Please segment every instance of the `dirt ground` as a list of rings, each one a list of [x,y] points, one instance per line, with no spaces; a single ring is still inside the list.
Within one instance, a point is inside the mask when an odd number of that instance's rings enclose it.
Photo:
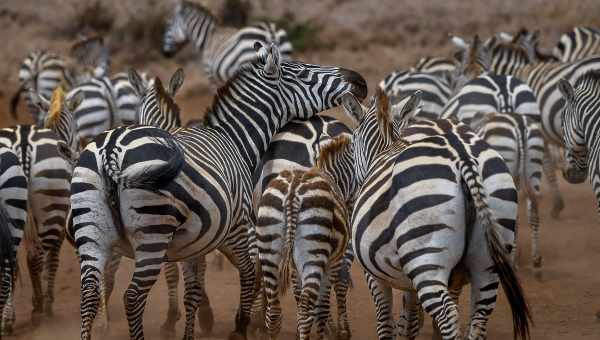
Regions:
[[[550,200],[545,196],[541,203],[541,247],[543,258],[543,273],[541,281],[534,277],[530,261],[529,229],[522,226],[519,243],[520,251],[520,267],[519,274],[529,301],[535,323],[532,333],[532,339],[557,340],[571,339],[590,340],[600,339],[600,323],[594,315],[600,308],[600,270],[600,227],[594,199],[588,185],[570,186],[562,181],[561,185],[567,206],[559,220],[552,220],[549,215]],[[39,328],[35,329],[30,325],[31,293],[23,259],[21,265],[23,275],[16,294],[17,318],[16,335],[8,339],[36,340],[76,339],[79,335],[79,270],[74,252],[70,245],[64,244],[57,282],[55,316],[45,321]],[[220,273],[211,267],[208,274],[208,291],[215,314],[215,325],[212,336],[203,338],[208,340],[225,339],[233,327],[233,321],[239,299],[238,294],[239,289],[237,272],[228,264]],[[353,270],[354,288],[350,293],[349,303],[353,340],[376,339],[374,307],[358,264],[354,264]],[[118,274],[116,289],[109,307],[112,318],[110,339],[128,339],[127,323],[125,318],[122,297],[132,271],[131,261],[127,261]],[[167,310],[167,293],[163,278],[153,288],[145,313],[146,339],[160,339],[159,328],[165,318]],[[512,339],[512,324],[509,306],[502,294],[489,324],[489,339]],[[281,339],[293,338],[295,333],[295,303],[288,295],[284,301],[284,324]],[[461,300],[461,322],[466,325],[468,309],[468,295],[466,291]],[[419,339],[431,339],[431,325],[427,320]],[[183,333],[184,323],[182,319],[177,325],[177,338]],[[400,293],[396,292],[396,301],[400,306]],[[521,204],[521,213],[525,212]]]

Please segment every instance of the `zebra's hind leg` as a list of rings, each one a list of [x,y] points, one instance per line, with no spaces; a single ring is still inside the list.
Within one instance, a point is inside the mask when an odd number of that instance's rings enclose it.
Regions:
[[[555,161],[552,156],[548,147],[546,147],[546,152],[544,152],[543,163],[543,172],[546,177],[547,181],[549,185],[550,193],[553,200],[553,204],[551,212],[551,217],[556,219],[559,218],[561,212],[564,208],[564,201],[558,187],[558,183],[556,175],[556,166]]]
[[[183,339],[186,340],[194,340],[194,329],[196,312],[202,298],[203,288],[198,280],[199,272],[200,272],[197,258],[189,259],[183,262],[182,266],[185,286],[184,299],[184,303],[186,314],[186,320],[185,331]]]
[[[395,325],[393,321],[393,313],[392,315],[393,301],[392,288],[389,286],[371,276],[369,273],[365,272],[367,284],[373,298],[376,310],[377,325],[376,327],[379,340],[393,340],[396,338],[395,333]]]
[[[529,223],[531,228],[532,236],[531,234],[532,242],[532,257],[534,270],[536,271],[536,276],[540,275],[540,269],[542,265],[542,256],[540,255],[539,244],[539,219],[538,204],[537,199],[534,195],[533,197],[529,196],[527,200],[527,206]]]
[[[64,238],[64,233],[61,233],[58,239],[52,240],[52,244],[47,249],[44,264],[44,281],[46,284],[46,288],[44,296],[44,311],[47,316],[53,316],[53,308],[55,284],[56,275],[58,268],[60,251]]]
[[[11,335],[13,330],[13,326],[15,319],[15,314],[14,307],[12,303],[13,296],[13,292],[14,276],[8,271],[0,274],[0,340],[3,335]]]
[[[340,261],[340,265],[336,270],[332,271],[332,276],[333,286],[336,298],[337,310],[337,340],[346,340],[351,338],[351,331],[349,321],[347,303],[347,294],[352,284],[351,277],[351,265],[354,257],[352,251],[351,246],[349,246],[347,251],[343,258]]]
[[[160,329],[161,336],[169,338],[175,336],[175,323],[181,318],[181,314],[179,310],[178,292],[179,276],[179,271],[177,263],[173,262],[166,262],[164,265],[164,275],[168,291],[169,307],[167,314],[167,318]]]
[[[151,289],[158,279],[168,246],[170,239],[170,235],[165,235],[162,239],[152,235],[153,239],[141,239],[135,248],[135,269],[130,283],[124,295],[124,302],[126,314],[129,326],[130,339],[135,340],[140,340],[144,339],[143,323],[143,316],[148,295]]]
[[[198,321],[200,328],[205,336],[211,336],[214,323],[214,317],[209,298],[206,292],[206,276],[207,264],[206,257],[202,256],[197,258],[197,267],[198,265],[197,280],[200,285],[200,300],[199,305],[197,311],[197,315]]]
[[[317,339],[322,340],[325,338],[328,320],[330,319],[330,300],[331,286],[329,278],[327,272],[321,284],[321,285],[317,302],[317,307],[314,313],[316,319]],[[334,340],[337,336],[333,338]]]
[[[112,254],[112,255],[105,269],[104,279],[101,292],[102,292],[102,298],[99,309],[99,312],[101,316],[94,327],[96,333],[103,338],[109,333],[109,325],[110,319],[108,309],[108,305],[115,283],[115,277],[121,262],[122,256],[117,254]]]
[[[458,307],[442,280],[431,279],[412,283],[417,287],[421,287],[417,292],[418,297],[425,311],[431,316],[441,335],[441,339],[446,340],[457,340],[461,338],[460,332],[459,321]],[[424,281],[426,284],[419,284]]]
[[[471,340],[485,340],[487,337],[487,323],[490,316],[495,307],[497,296],[497,291],[499,284],[498,275],[487,270],[482,271],[472,271],[470,276],[471,278],[471,316],[468,334],[466,339]]]
[[[32,316],[31,321],[34,326],[38,326],[40,323],[42,318],[44,297],[42,287],[42,274],[44,258],[44,252],[39,242],[32,242],[27,245],[27,261],[32,287]]]
[[[420,304],[418,300],[416,292],[412,291],[407,291],[403,293],[403,304],[402,317],[404,320],[404,325],[400,328],[403,330],[403,334],[399,334],[404,336],[408,339],[416,339],[419,333],[420,328],[422,327],[424,318],[422,309]]]

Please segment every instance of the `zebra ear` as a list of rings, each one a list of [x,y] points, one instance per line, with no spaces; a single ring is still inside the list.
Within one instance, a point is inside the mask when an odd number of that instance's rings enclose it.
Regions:
[[[341,101],[343,109],[347,116],[350,117],[358,122],[362,119],[364,115],[364,111],[361,105],[356,97],[352,93],[348,92],[342,96]]]
[[[49,110],[50,106],[50,101],[45,98],[34,91],[29,91],[32,100],[34,105],[43,112],[47,112]]]
[[[170,79],[168,91],[171,97],[174,97],[176,93],[180,88],[182,85],[184,81],[184,72],[182,68],[178,68],[177,70]]]
[[[575,97],[574,90],[571,84],[564,78],[559,81],[558,87],[563,97],[566,101],[571,101]]]
[[[456,36],[451,36],[451,41],[458,49],[463,50],[468,50],[469,46],[463,38]]]
[[[392,115],[395,121],[406,122],[413,118],[421,111],[422,107],[422,91],[417,89],[413,94],[402,99],[398,103],[393,105],[391,109]]]
[[[496,33],[496,38],[502,42],[507,43],[509,43],[513,41],[514,37],[510,33],[504,32],[500,32]]]
[[[268,49],[268,53],[264,69],[265,74],[271,77],[278,77],[279,73],[280,65],[280,58],[281,60],[279,49],[273,44],[271,44]]]
[[[128,75],[129,81],[137,95],[141,97],[145,94],[146,90],[145,82],[144,82],[139,74],[135,69],[131,68],[130,68],[128,72]]]
[[[259,50],[264,46],[258,41],[256,41],[253,46],[254,50],[257,52],[261,51]]]

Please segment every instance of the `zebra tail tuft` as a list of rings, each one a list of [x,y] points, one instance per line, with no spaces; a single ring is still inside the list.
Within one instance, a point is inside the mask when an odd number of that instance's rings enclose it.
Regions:
[[[289,286],[291,279],[290,274],[290,266],[293,261],[293,254],[297,223],[297,218],[300,206],[300,203],[295,191],[296,183],[293,183],[287,196],[284,203],[284,213],[286,221],[286,238],[283,247],[281,260],[279,266],[280,294],[281,296],[285,295]]]
[[[17,263],[14,251],[13,236],[11,230],[12,222],[4,206],[0,202],[0,280],[8,273],[12,279],[10,286],[14,286],[13,282],[14,282],[17,270]]]
[[[22,93],[25,89],[25,83],[22,83],[18,89],[15,93],[11,98],[10,103],[9,110],[12,118],[16,120],[18,119],[18,114],[17,109],[21,96]]]
[[[462,177],[469,189],[476,211],[478,218],[482,223],[485,230],[485,235],[488,248],[490,255],[504,291],[511,308],[513,319],[513,327],[514,339],[530,339],[530,323],[533,324],[528,304],[525,298],[523,289],[516,274],[513,269],[510,258],[496,230],[501,227],[495,218],[488,204],[487,197],[483,186],[483,182],[475,160],[463,161],[460,167]]]

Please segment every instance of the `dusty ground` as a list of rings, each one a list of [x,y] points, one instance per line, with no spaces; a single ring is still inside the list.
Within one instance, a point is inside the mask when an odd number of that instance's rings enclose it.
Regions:
[[[600,227],[593,198],[587,185],[571,186],[561,182],[567,205],[560,220],[551,220],[548,213],[549,201],[546,197],[542,202],[542,248],[544,259],[543,277],[540,281],[534,277],[529,261],[529,235],[527,227],[523,227],[519,245],[521,253],[519,274],[528,297],[535,323],[532,334],[533,339],[562,340],[566,339],[595,340],[600,339],[600,324],[593,315],[600,309],[600,274],[598,270],[600,259]],[[54,318],[47,320],[39,329],[33,329],[29,323],[31,306],[29,282],[25,276],[17,293],[18,322],[16,336],[8,339],[37,340],[75,339],[79,336],[79,272],[73,250],[69,245],[64,245],[58,279]],[[233,320],[238,301],[238,284],[237,273],[230,265],[223,272],[215,272],[212,268],[208,275],[208,290],[216,316],[214,335],[206,340],[225,339],[229,331],[233,329]],[[352,271],[355,287],[350,294],[350,308],[353,339],[375,339],[374,307],[357,264]],[[167,298],[164,280],[161,279],[154,288],[146,309],[145,324],[147,339],[160,339],[159,327],[164,320],[167,308]],[[121,298],[131,273],[131,261],[118,272],[118,282],[110,309],[113,319],[110,339],[128,339],[127,326]],[[489,339],[510,339],[512,331],[511,316],[506,300],[502,296],[489,324]],[[284,304],[284,327],[281,339],[293,338],[295,329],[295,305],[291,298],[287,297]],[[462,323],[466,322],[467,296],[461,299]],[[431,327],[428,321],[419,339],[430,339]],[[177,324],[178,336],[183,332],[183,320]],[[26,268],[23,260],[20,268]]]
[[[370,90],[393,69],[406,67],[424,55],[447,55],[451,49],[447,39],[448,33],[470,35],[477,32],[485,36],[501,30],[514,31],[523,25],[541,29],[545,49],[554,45],[560,33],[575,25],[600,26],[598,0],[465,1],[461,0],[433,1],[382,0],[377,2],[341,0],[298,1],[254,0],[255,16],[277,17],[291,10],[299,21],[311,20],[324,27],[319,38],[326,48],[299,54],[299,59],[317,63],[338,65],[355,69],[363,74],[369,83]],[[522,227],[520,273],[535,319],[532,339],[600,339],[600,323],[594,316],[600,308],[600,226],[595,204],[589,185],[570,186],[561,182],[567,205],[560,220],[550,220],[548,198],[542,199],[542,248],[544,259],[543,277],[540,281],[533,276],[529,259],[529,236],[527,227]],[[78,7],[92,0],[1,0],[0,5],[0,38],[4,42],[0,51],[0,126],[7,126],[16,123],[5,114],[6,102],[16,87],[18,64],[27,53],[36,48],[50,48],[63,55],[74,38],[68,31]],[[150,24],[146,18],[159,9],[171,7],[174,0],[147,0],[143,1],[101,0],[115,9],[115,33],[108,37],[114,52],[114,71],[122,71],[131,65],[166,79],[178,65],[183,65],[186,72],[186,82],[178,99],[181,103],[184,121],[202,115],[210,100],[210,92],[199,65],[189,49],[175,60],[165,60],[155,51],[147,50],[149,43],[134,43],[119,35],[142,25]],[[54,318],[35,329],[30,326],[31,292],[24,261],[20,264],[23,274],[16,298],[18,322],[15,336],[9,339],[38,340],[77,339],[79,331],[79,271],[72,247],[64,245],[58,277]],[[208,290],[217,318],[212,339],[224,339],[233,327],[233,320],[238,301],[237,273],[230,266],[222,272],[210,272],[208,276]],[[375,339],[374,307],[357,264],[354,269],[355,288],[351,291],[350,306],[354,339]],[[154,287],[145,315],[146,334],[148,339],[159,339],[159,327],[166,315],[167,299],[165,286],[162,280]],[[121,297],[131,272],[131,262],[118,273],[118,282],[110,309],[113,319],[110,339],[128,339]],[[490,339],[506,339],[511,338],[512,326],[506,301],[502,296],[490,322]],[[293,338],[295,326],[294,304],[288,296],[284,308],[285,317],[283,338]],[[431,338],[431,328],[428,321],[419,339]],[[223,0],[206,0],[214,10]],[[466,295],[462,305],[464,324],[467,313]],[[178,324],[178,336],[182,332],[183,324],[182,320]]]

